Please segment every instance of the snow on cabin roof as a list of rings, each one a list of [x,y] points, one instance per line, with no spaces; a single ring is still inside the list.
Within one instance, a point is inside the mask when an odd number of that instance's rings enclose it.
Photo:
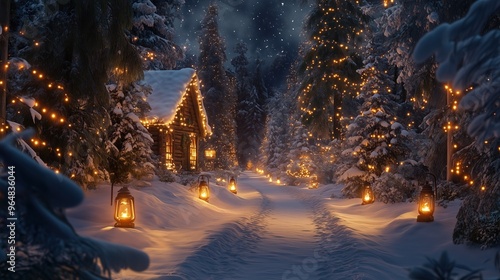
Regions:
[[[148,97],[148,102],[152,110],[148,114],[148,118],[156,119],[161,122],[168,123],[172,122],[174,120],[176,109],[182,101],[182,97],[195,74],[195,70],[191,68],[185,68],[178,70],[156,70],[144,71],[144,83],[150,85],[152,88],[152,92]],[[211,130],[206,117],[206,112],[202,101],[200,104],[200,108],[204,124],[205,133],[211,134]],[[201,100],[201,92],[197,89],[196,94],[198,95],[198,99]]]

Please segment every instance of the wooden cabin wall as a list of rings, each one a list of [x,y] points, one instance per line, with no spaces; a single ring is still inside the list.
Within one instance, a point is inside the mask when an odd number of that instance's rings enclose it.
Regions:
[[[189,136],[194,133],[198,142],[201,131],[197,112],[198,108],[197,104],[196,93],[193,88],[189,87],[188,90],[188,96],[181,105],[181,109],[178,111],[174,120],[171,125],[174,131],[174,136],[173,138],[174,142],[173,146],[174,146],[173,158],[176,168],[182,167],[183,170],[190,170],[189,161],[189,145],[190,141]]]

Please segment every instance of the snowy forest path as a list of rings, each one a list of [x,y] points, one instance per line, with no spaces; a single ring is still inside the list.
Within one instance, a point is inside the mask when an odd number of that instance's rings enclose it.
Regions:
[[[391,255],[384,249],[382,245],[360,235],[353,230],[343,225],[340,219],[328,208],[327,203],[324,198],[306,194],[308,193],[295,188],[286,188],[296,199],[308,205],[316,228],[316,238],[320,249],[315,252],[315,260],[318,263],[316,271],[317,275],[315,278],[288,278],[291,279],[370,279],[376,280],[381,279],[394,279],[394,275],[389,271],[381,271],[376,269],[379,267],[385,267],[377,264],[384,263],[391,263]]]
[[[171,276],[162,277],[159,279],[240,279],[237,275],[239,274],[238,269],[247,264],[243,255],[248,254],[256,253],[255,248],[265,230],[267,217],[272,210],[270,200],[259,191],[260,204],[256,211],[233,222],[228,223],[222,226],[222,229],[216,231],[210,230],[206,230],[209,235],[206,243],[177,266]],[[238,187],[241,196],[241,190],[250,185],[245,182],[249,177],[243,176],[238,182]],[[251,192],[256,192],[253,188]]]
[[[297,268],[304,268],[309,279],[316,279],[309,262],[314,259],[315,252],[319,251],[318,244],[315,240],[315,227],[313,221],[308,215],[308,210],[304,204],[289,194],[284,187],[268,182],[267,179],[257,174],[245,173],[238,178],[239,195],[246,192],[259,192],[261,199],[260,207],[253,213],[234,222],[230,222],[216,232],[211,232],[206,243],[177,266],[173,274],[161,279],[293,279],[293,273],[299,273],[304,278],[303,272],[297,272]]]
[[[229,222],[217,231],[207,231],[210,235],[205,243],[176,267],[173,275],[161,279],[272,279],[381,279],[376,277],[381,275],[386,276],[386,272],[374,271],[370,263],[386,262],[383,251],[371,249],[381,247],[355,234],[353,230],[341,225],[341,220],[330,211],[322,198],[311,195],[305,190],[289,186],[279,186],[260,175],[251,173],[243,173],[238,180],[239,195],[258,192],[261,198],[260,206],[252,213],[233,222]]]
[[[314,224],[308,215],[308,210],[304,204],[290,195],[284,186],[278,186],[275,184],[268,182],[268,179],[256,174],[248,174],[250,179],[251,187],[257,190],[270,200],[272,210],[268,215],[266,229],[253,254],[245,254],[246,266],[240,268],[236,277],[231,279],[297,279],[292,276],[296,273],[302,274],[300,279],[316,279],[313,266],[311,270],[310,260],[313,260],[318,245],[314,236],[315,229]]]

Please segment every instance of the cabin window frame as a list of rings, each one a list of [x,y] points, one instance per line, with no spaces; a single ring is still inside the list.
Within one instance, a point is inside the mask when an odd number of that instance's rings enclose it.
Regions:
[[[173,159],[173,136],[171,133],[167,133],[165,137],[165,163],[166,169],[171,170],[175,169],[174,168]]]

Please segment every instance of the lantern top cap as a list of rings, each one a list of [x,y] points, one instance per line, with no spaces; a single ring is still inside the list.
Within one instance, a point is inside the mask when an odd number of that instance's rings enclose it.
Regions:
[[[422,188],[422,192],[433,192],[433,188],[432,187],[430,184],[425,184]]]
[[[120,190],[118,190],[119,193],[128,192],[130,192],[127,186],[123,186]]]

